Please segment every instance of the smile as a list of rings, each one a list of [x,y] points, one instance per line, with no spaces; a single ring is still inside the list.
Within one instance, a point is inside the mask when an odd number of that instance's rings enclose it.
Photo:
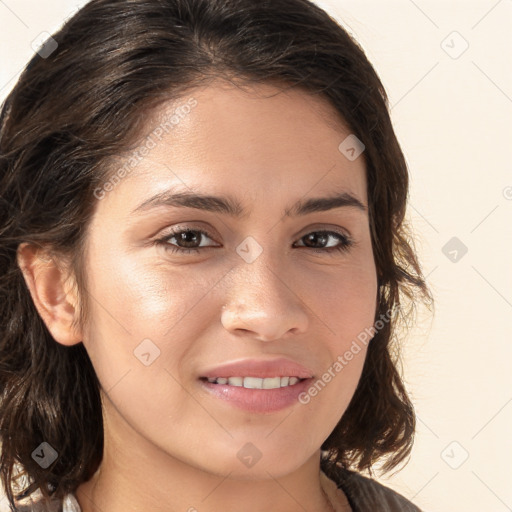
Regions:
[[[250,377],[230,377],[226,378],[222,377],[216,378],[209,378],[207,379],[209,383],[219,384],[239,387],[243,387],[247,389],[274,389],[296,385],[301,379],[294,376],[288,377],[281,377],[277,376],[275,377],[266,378]]]

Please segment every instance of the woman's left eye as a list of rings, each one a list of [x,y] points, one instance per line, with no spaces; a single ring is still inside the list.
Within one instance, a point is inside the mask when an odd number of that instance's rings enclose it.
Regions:
[[[353,240],[344,234],[333,231],[313,231],[300,238],[300,240],[307,240],[307,243],[313,245],[319,241],[326,244],[322,249],[307,247],[316,252],[348,251],[353,244]],[[335,239],[335,245],[329,244],[328,239]]]
[[[206,231],[195,229],[181,229],[154,241],[159,245],[163,246],[165,249],[175,253],[190,253],[194,252],[199,253],[201,249],[214,246],[208,246],[202,245],[199,241],[204,238],[212,238]],[[307,244],[301,245],[315,252],[348,251],[354,243],[353,240],[346,235],[335,231],[326,231],[314,231],[303,236],[299,240],[305,240]],[[189,247],[180,247],[180,244],[196,244],[199,242],[199,246]],[[319,243],[325,247],[310,247]],[[176,238],[177,246],[170,242]]]

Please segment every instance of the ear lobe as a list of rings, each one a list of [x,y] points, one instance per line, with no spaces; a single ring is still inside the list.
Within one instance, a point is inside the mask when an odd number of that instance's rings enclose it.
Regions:
[[[63,345],[71,346],[82,341],[82,334],[73,328],[73,321],[78,318],[77,298],[73,290],[72,279],[66,275],[65,270],[59,265],[57,259],[46,251],[31,244],[23,243],[17,249],[17,261],[38,312],[54,339]]]

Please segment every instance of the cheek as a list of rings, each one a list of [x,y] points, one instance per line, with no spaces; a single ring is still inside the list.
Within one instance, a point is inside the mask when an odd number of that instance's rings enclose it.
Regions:
[[[323,295],[319,288],[313,296],[315,302],[311,307],[317,312],[321,322],[317,324],[325,334],[318,337],[320,343],[311,349],[322,354],[321,358],[324,363],[322,371],[308,389],[299,398],[309,416],[317,418],[317,433],[323,439],[327,438],[343,416],[354,394],[360,379],[366,356],[367,348],[372,336],[375,317],[375,312],[377,285],[372,272],[349,272],[339,272],[336,278],[326,279],[324,283],[317,280],[317,284],[323,284]]]
[[[322,321],[318,324],[326,327],[330,335],[324,339],[329,340],[331,350],[345,350],[346,345],[361,332],[374,324],[377,301],[377,278],[373,259],[367,258],[351,258],[338,267],[327,272],[318,268],[314,273],[307,275],[304,293],[307,298],[306,302],[313,309],[317,316]]]
[[[316,272],[308,276],[304,290],[309,290],[307,302],[319,320],[317,324],[325,334],[318,337],[321,342],[314,350],[323,351],[324,371],[304,397],[303,403],[311,403],[310,407],[323,409],[323,413],[317,412],[329,416],[325,424],[337,423],[350,401],[359,381],[367,352],[367,347],[372,337],[374,327],[377,295],[377,279],[373,259],[354,258],[330,274]],[[326,408],[321,404],[332,404],[332,408]]]
[[[88,274],[88,298],[91,322],[83,340],[105,390],[115,385],[129,370],[132,374],[146,368],[140,358],[155,362],[147,368],[154,376],[154,368],[167,368],[172,372],[190,349],[190,340],[197,337],[202,322],[197,322],[197,308],[205,294],[213,285],[215,281],[210,284],[205,275],[178,267],[171,270],[169,266],[151,264],[143,258],[128,254],[115,254],[105,251],[100,253],[91,251],[89,268],[94,270]],[[142,379],[146,378],[150,372],[146,372]],[[149,356],[141,357],[149,351]]]
[[[179,328],[187,316],[198,304],[207,291],[212,287],[215,281],[208,273],[200,272],[192,267],[166,264],[165,260],[150,254],[151,248],[138,254],[126,252],[104,255],[95,273],[97,277],[92,287],[105,306],[106,311],[99,311],[101,317],[110,312],[116,319],[117,328],[124,328],[135,338],[145,337],[151,334],[160,338],[174,329]]]
[[[186,360],[200,325],[189,316],[204,294],[204,287],[193,278],[186,278],[179,270],[172,272],[149,268],[141,258],[119,256],[111,265],[96,265],[94,279],[89,282],[90,289],[91,323],[84,342],[101,385],[108,396],[110,403],[126,421],[140,431],[151,428],[154,435],[166,439],[170,424],[179,425],[183,418],[202,414],[195,402],[191,400],[180,384],[180,362]]]

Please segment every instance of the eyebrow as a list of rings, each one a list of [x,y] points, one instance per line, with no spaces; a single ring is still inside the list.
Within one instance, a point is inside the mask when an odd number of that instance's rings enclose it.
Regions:
[[[248,213],[236,199],[230,196],[220,196],[204,195],[196,192],[167,190],[149,198],[132,211],[132,214],[139,213],[163,206],[168,207],[190,208],[228,215],[237,218],[242,218]],[[289,217],[303,216],[315,212],[323,212],[343,207],[355,208],[363,212],[367,212],[367,207],[356,197],[350,193],[344,191],[325,197],[318,197],[298,200],[291,208],[285,209],[284,216]]]

